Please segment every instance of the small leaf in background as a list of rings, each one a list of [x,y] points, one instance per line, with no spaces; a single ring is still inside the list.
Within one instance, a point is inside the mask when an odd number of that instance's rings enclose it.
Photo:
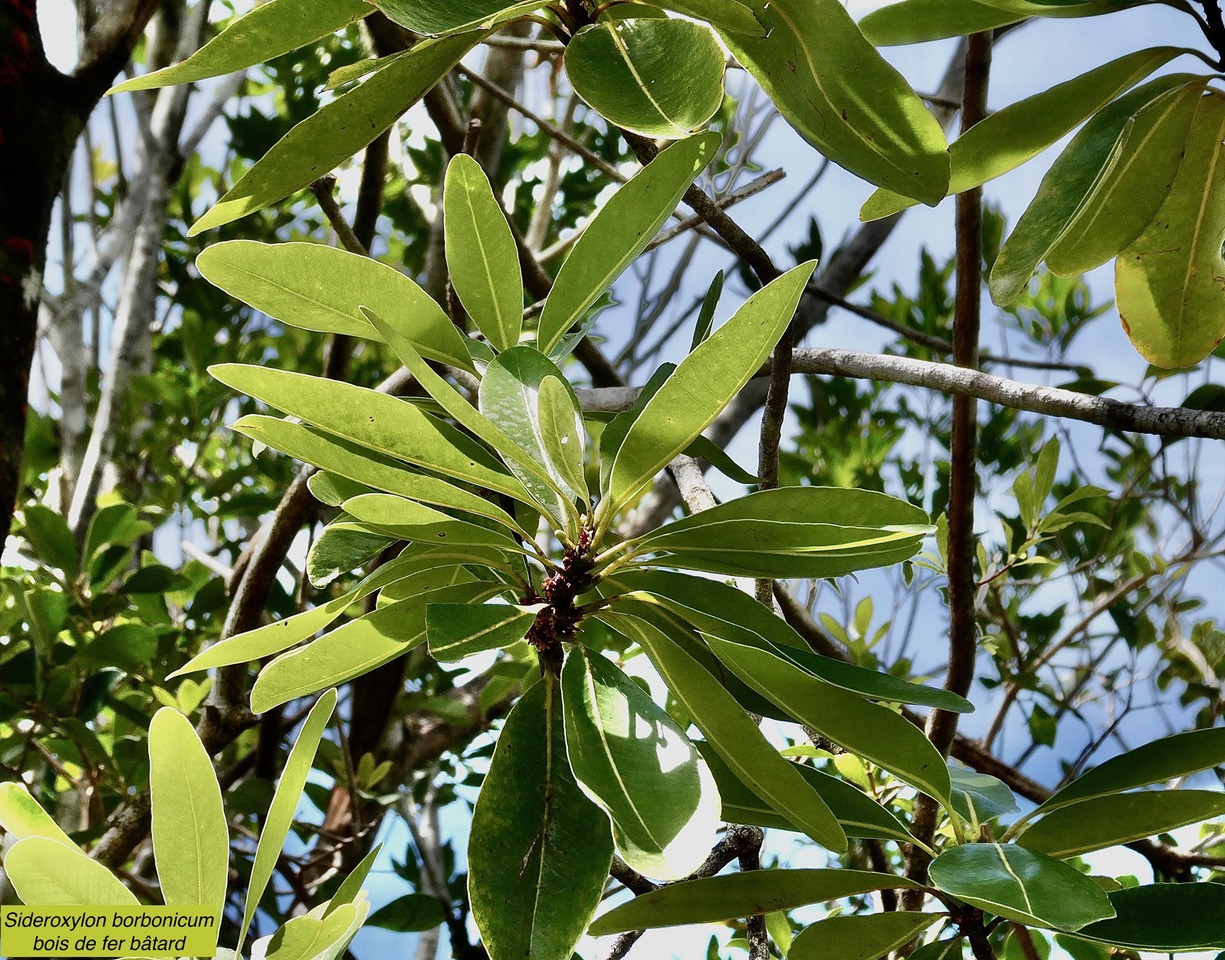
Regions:
[[[443,904],[437,898],[424,894],[415,893],[402,896],[388,903],[371,914],[366,924],[400,933],[425,931],[437,927],[445,921],[446,916]]]
[[[76,852],[77,846],[51,817],[43,809],[22,784],[17,782],[0,783],[0,826],[6,834],[18,840],[34,837],[40,837],[60,842]]]
[[[1150,363],[1167,368],[1190,367],[1205,358],[1225,336],[1225,294],[1220,279],[1225,273],[1225,144],[1225,95],[1214,89],[1201,98],[1187,138],[1183,162],[1155,219],[1133,244],[1119,254],[1116,265],[1116,296],[1122,324],[1134,346]]]
[[[190,228],[190,237],[246,216],[303,188],[348,159],[392,126],[396,119],[428,92],[476,43],[480,34],[467,33],[414,45],[409,54],[372,75],[366,82],[333,100],[291,130]]]
[[[1128,949],[1158,953],[1166,953],[1225,949],[1225,884],[1206,882],[1164,883],[1120,889],[1108,894],[1117,916],[1082,928],[1074,936]]]
[[[483,651],[503,648],[522,640],[536,619],[537,608],[500,604],[471,605],[467,604],[436,604],[429,605],[426,612],[427,639],[431,655],[442,662],[454,662]]]
[[[332,0],[324,5],[307,0],[269,0],[240,18],[236,18],[219,34],[181,63],[130,79],[112,88],[111,94],[193,82],[233,72],[262,63],[329,35],[372,12],[365,0]]]
[[[77,848],[58,839],[45,836],[30,836],[15,843],[4,855],[2,867],[22,903],[28,906],[60,907],[75,906],[110,906],[135,907],[140,903],[127,887],[104,866],[89,857]]]
[[[941,126],[899,73],[866,40],[839,0],[775,0],[755,7],[770,33],[760,38],[724,31],[721,36],[738,61],[751,73],[795,130],[828,158],[868,181],[928,204],[937,204],[946,194],[949,183],[949,155]]]
[[[979,908],[1022,924],[1074,932],[1095,921],[1113,917],[1114,911],[1106,894],[1093,880],[1061,861],[1016,846],[991,843],[972,843],[948,849],[930,864],[930,881],[939,889]]]
[[[828,957],[836,957],[840,960],[876,960],[913,939],[939,919],[938,915],[920,912],[896,911],[858,916],[835,916],[809,925],[795,938],[787,960],[824,960]]]
[[[664,150],[624,185],[618,189],[588,225],[561,267],[539,320],[537,338],[541,353],[549,353],[652,240],[698,175],[713,160],[722,140],[718,135],[707,133],[683,140]]]
[[[524,298],[520,263],[514,239],[501,207],[483,170],[471,156],[460,154],[453,158],[447,168],[444,195],[445,252],[451,280],[456,294],[476,326],[497,351],[504,351],[518,343],[522,320]],[[370,304],[382,316],[387,312]]]
[[[312,708],[296,737],[285,764],[261,831],[246,893],[242,924],[235,949],[240,952],[249,927],[274,871],[290,829],[318,748],[336,705],[337,695],[334,689],[325,692]]]
[[[695,132],[714,116],[723,101],[724,55],[714,34],[703,24],[663,17],[620,18],[606,17],[580,30],[568,45],[565,54],[566,72],[578,95],[611,123],[648,137],[678,139]]]
[[[772,869],[690,880],[670,885],[637,897],[599,917],[590,929],[593,937],[634,930],[731,920],[762,913],[793,909],[810,904],[845,898],[883,889],[918,888],[914,882],[891,874],[841,869]],[[933,922],[939,917],[927,914]]]
[[[1225,814],[1225,793],[1200,790],[1163,790],[1102,796],[1064,806],[1049,813],[1022,833],[1017,842],[1026,848],[1062,859],[1156,835],[1187,825],[1212,819]]]
[[[524,694],[506,720],[473,813],[468,853],[470,896],[473,916],[491,960],[569,960],[600,902],[614,849],[606,815],[579,789],[567,764],[560,697],[556,680],[548,675]]]
[[[647,876],[662,880],[679,880],[699,867],[713,844],[720,820],[718,794],[706,764],[677,724],[632,680],[606,659],[576,646],[568,657],[560,677],[567,750],[572,770],[582,789],[611,816],[616,847],[630,866]]]
[[[391,267],[376,260],[323,244],[295,242],[270,244],[247,240],[232,240],[208,246],[196,259],[197,269],[211,284],[284,324],[312,331],[343,334],[376,341],[382,338],[359,311],[363,305],[385,316],[402,316],[405,334],[427,358],[472,370],[472,366],[464,338],[436,302],[410,278]]]
[[[153,848],[162,893],[167,905],[198,905],[221,912],[225,905],[229,858],[229,833],[220,790],[211,761],[191,722],[174,708],[164,708],[154,716],[149,729],[150,791]]]

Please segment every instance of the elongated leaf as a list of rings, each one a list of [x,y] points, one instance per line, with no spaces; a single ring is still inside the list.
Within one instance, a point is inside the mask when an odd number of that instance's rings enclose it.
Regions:
[[[5,854],[3,864],[7,876],[22,903],[28,906],[64,907],[69,906],[109,906],[132,907],[139,906],[138,900],[105,866],[93,860],[75,847],[54,838],[43,836],[30,836],[17,842]]]
[[[720,144],[720,136],[713,134],[702,134],[677,143],[662,152],[610,198],[588,226],[567,257],[550,292],[539,321],[537,339],[541,353],[548,354],[652,240],[696,177],[713,159]]]
[[[1015,23],[1025,18],[1024,15],[1001,10],[979,0],[903,0],[870,12],[859,21],[860,28],[869,41],[878,46],[886,46],[917,43],[980,32]]]
[[[453,518],[439,511],[408,499],[388,494],[375,493],[357,497],[344,503],[345,511],[361,522],[400,539],[436,545],[463,545],[490,547],[510,553],[524,553],[523,549],[503,533],[474,523]]]
[[[478,328],[497,351],[504,351],[518,343],[522,323],[523,301],[522,275],[515,242],[500,205],[479,163],[468,155],[460,154],[452,159],[446,173],[444,196],[445,250],[452,284],[462,304]],[[390,312],[371,302],[371,307],[382,316],[390,316]]]
[[[808,926],[796,937],[788,954],[789,960],[823,960],[828,957],[836,957],[840,960],[876,960],[913,939],[939,919],[937,914],[909,911],[894,911],[869,915],[831,917]]]
[[[791,626],[751,596],[726,583],[715,580],[659,570],[618,573],[616,583],[628,590],[646,590],[704,632],[750,642],[748,635],[755,634],[752,644],[767,648],[828,683],[873,699],[929,706],[960,713],[973,711],[973,704],[947,691],[909,682],[897,677],[818,655],[808,650],[804,640]]]
[[[764,39],[724,31],[723,39],[738,61],[754,76],[790,124],[811,144],[832,160],[871,183],[933,205],[945,196],[949,182],[949,160],[946,142],[939,124],[902,77],[864,37],[839,0],[775,0],[755,7],[770,32]]]
[[[1157,69],[1186,51],[1180,48],[1156,47],[1131,53],[1077,77],[1010,105],[977,124],[950,146],[952,173],[948,189],[950,195],[965,191],[1000,176],[1026,162]],[[913,205],[913,201],[897,192],[878,191],[866,201],[860,213],[861,220],[880,219]]]
[[[1195,83],[1176,89],[1154,101],[1136,115],[1135,122],[1124,130],[1117,160],[1100,180],[1045,259],[1049,270],[1060,276],[1077,276],[1109,261],[1139,236],[1156,215],[1172,185],[1183,156],[1187,136],[1203,87]]]
[[[509,646],[523,639],[536,619],[537,607],[496,604],[475,605],[434,603],[427,608],[426,617],[427,639],[431,655],[436,659],[445,662],[455,662],[477,653]]]
[[[77,846],[29,793],[22,783],[15,782],[0,783],[0,828],[17,840],[33,837],[41,837],[62,843],[75,851]]]
[[[235,950],[240,952],[252,919],[266,889],[291,826],[319,745],[336,705],[337,692],[333,689],[325,692],[312,709],[294,741],[276,788],[258,843],[245,900],[243,920]]]
[[[792,318],[803,291],[817,264],[813,261],[800,265],[755,293],[733,317],[688,356],[662,384],[629,427],[617,451],[601,507],[602,518],[629,500],[703,431],[759,369]]]
[[[1132,115],[1157,94],[1165,92],[1183,81],[1178,76],[1156,80],[1120,99],[1094,116],[1073,139],[1043,179],[1039,191],[999,253],[990,276],[991,297],[999,304],[1011,303],[1023,292],[1038,265],[1056,245],[1099,186],[1106,182],[1122,158],[1122,148],[1133,126]]]
[[[1122,10],[1147,2],[1147,0],[982,0],[984,3],[1028,17],[1077,18],[1097,15]]]
[[[481,33],[465,33],[419,44],[407,55],[372,75],[366,82],[329,103],[295,127],[249,170],[189,231],[192,236],[250,214],[305,187],[351,157],[392,126],[396,119],[433,87],[480,39]]]
[[[521,473],[525,471],[556,493],[560,493],[547,469],[526,451],[501,428],[476,410],[445,380],[434,372],[394,323],[367,310],[363,310],[364,315],[382,331],[386,340],[417,381],[440,406],[462,426],[497,451]],[[534,496],[528,502],[539,503]]]
[[[610,122],[645,136],[672,139],[684,138],[706,124],[717,112],[723,100],[724,55],[713,33],[705,26],[689,21],[669,18],[649,17],[634,19],[606,18],[579,31],[565,50],[566,72],[579,96]]]
[[[947,767],[939,754],[919,729],[898,714],[817,679],[783,658],[766,650],[706,634],[702,634],[714,653],[748,685],[786,710],[791,716],[854,753],[878,765],[948,806],[951,802],[951,785]]]
[[[610,489],[610,476],[617,453],[630,427],[637,419],[645,407],[676,368],[676,364],[664,363],[652,374],[631,406],[615,416],[604,426],[599,439],[599,450],[600,466],[599,489],[606,492]]]
[[[1018,840],[1023,847],[1061,859],[1155,835],[1183,826],[1208,820],[1225,814],[1225,793],[1199,790],[1163,790],[1103,796],[1067,805],[1049,814],[1025,830]]]
[[[807,783],[822,797],[849,837],[911,842],[911,836],[904,826],[893,814],[849,783],[805,765],[797,764],[796,768]],[[706,760],[717,785],[721,801],[722,815],[727,821],[793,831],[800,830],[743,783],[709,745],[702,741],[696,745]]]
[[[782,758],[740,706],[713,675],[646,619],[618,614],[599,615],[603,621],[640,644],[673,693],[684,706],[708,741],[741,780],[815,840],[832,850],[841,851],[846,847],[845,834],[821,797],[806,783],[792,764]],[[626,614],[633,614],[639,603],[631,600],[618,605]]]
[[[307,572],[309,583],[318,589],[324,587],[341,575],[349,572],[377,556],[395,542],[396,538],[375,533],[370,533],[366,527],[343,521],[337,521],[328,525],[311,545],[307,558]]]
[[[328,902],[323,914],[325,918],[333,913],[342,906],[356,901],[358,897],[364,895],[362,888],[382,848],[382,843],[376,843],[370,851],[347,876]]]
[[[1221,279],[1225,274],[1225,143],[1225,95],[1214,89],[1200,100],[1187,138],[1184,157],[1173,184],[1155,219],[1133,244],[1119,254],[1116,269],[1116,295],[1122,324],[1136,348],[1149,362],[1161,367],[1178,368],[1194,365],[1208,355],[1225,336],[1225,294]]]
[[[322,244],[296,242],[271,244],[236,239],[209,246],[196,259],[196,267],[209,282],[278,321],[306,330],[347,335],[377,341],[382,338],[359,311],[363,304],[386,316],[402,315],[405,335],[430,359],[472,370],[472,363],[463,337],[435,301],[411,279],[389,266],[372,259]]]
[[[275,934],[256,943],[266,943],[264,955],[265,960],[316,960],[346,937],[357,916],[357,908],[350,904],[341,907],[323,919],[308,915],[291,918]]]
[[[773,869],[697,879],[667,886],[637,897],[599,917],[591,928],[591,935],[600,936],[634,930],[731,920],[762,913],[793,909],[810,904],[835,900],[883,889],[917,888],[915,882],[893,875],[866,871],[831,869]]]
[[[568,427],[567,442],[581,454],[584,435],[577,400],[555,364],[532,347],[518,346],[504,352],[489,364],[480,386],[479,403],[481,414],[532,459],[536,470],[521,469],[511,462],[512,469],[535,499],[560,521],[572,514],[574,500],[587,501],[585,484],[576,489],[571,483],[576,479],[572,463],[556,462],[552,453],[563,451],[562,438],[555,432]],[[542,417],[542,385],[549,380],[556,382],[564,397],[558,399],[569,408],[568,418],[563,412],[555,420],[552,408],[548,418]]]
[[[162,893],[167,906],[205,906],[220,913],[224,908],[228,878],[229,836],[220,790],[211,760],[189,720],[175,708],[164,707],[155,714],[149,728],[150,791],[153,849]]]
[[[209,372],[218,380],[329,433],[385,455],[401,459],[436,472],[530,502],[520,483],[505,472],[501,464],[484,448],[447,423],[425,413],[412,404],[389,395],[332,380],[268,368],[235,364],[212,366]]]
[[[561,704],[556,681],[548,675],[529,690],[512,710],[504,726],[474,811],[468,852],[469,888],[473,916],[492,960],[521,960],[524,956],[544,960],[569,960],[599,903],[614,850],[606,816],[578,787],[567,764]]]
[[[945,892],[993,914],[1028,925],[1074,932],[1087,924],[1114,916],[1114,910],[1105,892],[1090,878],[1060,861],[1016,846],[991,843],[972,843],[949,849],[930,864],[930,881]]]
[[[713,279],[704,298],[703,303],[696,321],[690,348],[691,352],[707,339],[712,329],[715,312],[723,290],[725,277],[723,271],[719,271]]]
[[[141,76],[132,78],[114,87],[110,94],[192,82],[229,73],[262,63],[329,35],[372,12],[370,5],[362,0],[337,0],[321,5],[310,0],[271,0],[234,20],[218,35],[181,63]]]
[[[1076,937],[1130,949],[1158,953],[1225,949],[1225,883],[1162,883],[1116,890],[1109,895],[1117,917],[1090,924],[1076,932]]]
[[[659,0],[657,6],[705,21],[719,28],[748,34],[752,36],[763,36],[767,30],[750,5],[739,0]]]
[[[983,823],[1002,815],[1019,811],[1016,800],[1009,787],[997,778],[975,771],[950,766],[954,808],[966,821]]]
[[[1046,814],[1071,803],[1134,789],[1190,775],[1225,763],[1225,729],[1218,728],[1193,731],[1158,740],[1111,758],[1071,782],[1038,807],[1037,813]]]
[[[540,0],[432,0],[372,0],[389,18],[417,33],[429,36],[437,36],[475,27],[493,27],[544,5]]]
[[[413,649],[425,640],[426,607],[432,602],[483,602],[501,592],[505,587],[478,583],[467,583],[426,592],[388,605],[347,623],[312,643],[278,657],[262,670],[251,692],[251,709],[259,714],[297,697],[309,695],[364,674]]]
[[[590,502],[585,471],[585,458],[586,436],[583,419],[573,389],[568,382],[558,377],[548,375],[540,382],[538,394],[538,414],[545,455],[562,482],[558,483],[563,489],[574,490],[585,505]]]
[[[602,657],[577,647],[568,657],[561,675],[567,754],[579,786],[610,816],[617,848],[630,866],[647,876],[664,880],[680,879],[699,867],[712,845],[720,820],[719,797],[708,767],[678,725],[635,682]]]
[[[230,428],[297,459],[382,491],[436,506],[485,517],[521,534],[528,535],[508,513],[489,500],[435,477],[417,473],[361,447],[295,422],[272,417],[250,415],[239,420]],[[526,498],[526,493],[520,489],[520,495]]]

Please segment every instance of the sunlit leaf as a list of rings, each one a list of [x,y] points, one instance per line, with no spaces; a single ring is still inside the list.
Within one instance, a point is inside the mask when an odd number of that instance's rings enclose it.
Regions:
[[[0,785],[0,826],[6,834],[18,840],[34,837],[41,837],[60,842],[74,850],[79,849],[49,814],[48,815],[20,782],[7,782]]]
[[[56,907],[79,906],[108,906],[131,907],[139,906],[138,899],[106,867],[92,859],[75,847],[54,838],[43,836],[32,836],[18,841],[4,855],[3,866],[8,879],[22,903],[28,906]]]

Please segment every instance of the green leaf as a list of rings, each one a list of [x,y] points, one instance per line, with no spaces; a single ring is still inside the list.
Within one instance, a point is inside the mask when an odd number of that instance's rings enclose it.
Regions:
[[[430,90],[481,39],[481,33],[466,33],[455,36],[421,42],[406,56],[390,63],[357,87],[341,95],[295,127],[242,177],[189,231],[190,236],[233,221],[284,198],[331,171],[391,127],[395,120]]]
[[[539,320],[537,339],[541,353],[549,353],[655,237],[697,175],[712,161],[722,141],[718,135],[707,133],[680,141],[660,153],[606,202],[575,244],[558,273]]]
[[[24,522],[22,533],[32,548],[36,559],[60,570],[69,578],[75,578],[79,568],[77,549],[73,535],[62,515],[40,504],[29,504],[22,512]]]
[[[1028,161],[1154,71],[1187,51],[1173,46],[1143,49],[1121,57],[1089,72],[1005,107],[975,125],[949,147],[953,173],[947,190],[950,195],[960,193],[1000,176]],[[912,199],[878,190],[864,205],[860,213],[861,220],[881,219],[913,205]]]
[[[193,82],[233,72],[268,61],[333,33],[371,13],[371,7],[363,0],[336,0],[322,5],[308,0],[270,0],[230,22],[222,32],[181,63],[141,76],[132,78],[112,88],[110,94]]]
[[[811,674],[831,684],[873,699],[935,707],[955,712],[973,712],[973,704],[947,691],[909,682],[894,676],[816,654],[808,650],[805,641],[789,624],[748,594],[720,581],[658,570],[617,573],[616,583],[628,590],[646,590],[702,631],[721,635],[742,637],[791,661]]]
[[[656,6],[702,20],[718,28],[744,33],[754,36],[764,36],[766,32],[765,26],[755,13],[751,6],[738,0],[656,0]]]
[[[785,487],[750,494],[661,527],[639,539],[635,553],[653,552],[669,554],[652,562],[733,576],[835,577],[869,567],[886,565],[910,558],[931,528],[926,513],[909,503],[877,492],[823,487]],[[655,402],[668,391],[666,383]]]
[[[59,842],[76,851],[78,847],[19,782],[0,783],[0,826],[6,834],[18,840],[34,837],[41,837]]]
[[[614,848],[606,816],[578,787],[566,761],[561,703],[555,679],[550,674],[528,690],[512,710],[500,734],[493,758],[473,812],[468,852],[469,892],[473,915],[491,960],[569,960],[601,899]]]
[[[753,294],[733,317],[688,356],[663,383],[631,423],[617,451],[598,515],[606,523],[615,509],[627,502],[706,428],[761,367],[792,318],[805,287],[816,265],[814,260],[798,266]]]
[[[501,207],[484,172],[477,161],[464,153],[452,158],[446,173],[444,195],[445,250],[451,281],[458,297],[477,327],[495,349],[503,352],[519,342],[524,302],[521,269],[515,242]],[[368,304],[382,316],[392,315],[375,304]]]
[[[604,427],[599,436],[599,456],[600,464],[599,487],[601,491],[609,490],[611,472],[617,454],[631,425],[636,421],[647,404],[667,379],[676,370],[676,363],[663,363],[650,377],[630,407],[614,416]]]
[[[544,376],[538,388],[538,416],[546,458],[561,481],[559,485],[564,489],[575,491],[580,501],[586,505],[589,501],[584,463],[586,444],[586,436],[582,415],[573,389],[567,381],[558,376]]]
[[[746,684],[784,709],[796,719],[861,757],[878,765],[947,806],[951,804],[951,786],[947,767],[938,753],[920,730],[900,715],[816,678],[781,656],[757,647],[703,633],[703,637],[716,655]]]
[[[350,904],[339,908],[322,920],[308,914],[292,918],[270,937],[256,943],[266,942],[265,960],[315,960],[325,955],[330,948],[342,942],[357,919],[358,909]]]
[[[933,205],[945,196],[949,182],[949,158],[945,139],[938,122],[901,76],[864,37],[839,0],[773,0],[768,4],[755,4],[758,15],[771,32],[761,39],[724,31],[723,39],[738,61],[755,77],[790,124],[822,154],[871,183]]]
[[[438,304],[412,280],[387,264],[337,248],[313,243],[265,243],[236,239],[208,246],[196,259],[196,267],[207,281],[270,317],[288,325],[317,332],[340,334],[378,341],[382,338],[359,311],[364,304],[385,316],[401,316],[404,333],[425,357],[470,370],[474,369],[463,337]]]
[[[564,57],[568,77],[579,96],[611,123],[649,137],[673,139],[683,138],[708,123],[723,102],[724,55],[713,33],[704,25],[685,20],[654,17],[619,19],[607,17],[580,30],[568,45]]]
[[[567,442],[581,458],[585,436],[577,401],[572,390],[555,364],[531,346],[516,346],[502,353],[489,364],[480,385],[479,406],[481,415],[532,460],[534,471],[510,466],[535,500],[560,522],[572,515],[574,501],[587,502],[585,483],[574,486],[579,480],[569,452],[565,452],[559,431],[566,430]],[[551,400],[558,408],[549,407],[546,419],[542,402],[544,383],[554,381],[562,395]]]
[[[1072,803],[1138,788],[1187,776],[1225,763],[1225,729],[1217,728],[1192,731],[1158,740],[1111,758],[1089,771],[1059,790],[1036,809],[1036,814],[1046,814]]]
[[[370,532],[362,526],[344,521],[337,521],[328,525],[311,545],[307,558],[307,573],[309,582],[316,588],[323,588],[342,574],[350,572],[381,553],[394,542],[396,538]]]
[[[805,781],[821,796],[849,837],[911,842],[912,838],[906,828],[892,813],[850,784],[806,765],[796,764],[796,768]],[[724,819],[731,822],[802,832],[740,780],[709,745],[700,740],[696,745],[706,760],[717,785]]]
[[[293,746],[286,761],[260,835],[245,899],[243,919],[235,950],[240,952],[252,919],[264,894],[291,826],[319,745],[336,705],[337,692],[333,689],[325,692],[312,709],[293,742]]]
[[[367,493],[374,492],[373,488],[337,474],[321,471],[310,476],[306,484],[313,497],[321,503],[334,507],[341,507],[345,500]]]
[[[522,640],[536,619],[537,608],[502,604],[473,605],[469,604],[443,604],[433,603],[426,610],[426,634],[431,655],[441,662],[455,662],[480,652],[507,647]]]
[[[447,423],[426,413],[410,402],[375,391],[332,380],[270,368],[235,364],[210,366],[209,372],[218,380],[329,433],[386,456],[404,460],[438,473],[531,503],[521,484],[505,472],[503,465],[481,445]]]
[[[305,646],[279,656],[262,670],[251,691],[251,709],[259,714],[297,697],[309,695],[362,675],[413,649],[425,640],[427,605],[434,602],[484,602],[506,589],[484,583],[465,583],[429,591],[388,605],[347,623]]]
[[[713,279],[704,298],[695,326],[690,347],[690,353],[709,337],[713,324],[714,316],[723,290],[725,276],[723,271],[719,271]]]
[[[439,546],[459,545],[489,547],[512,554],[524,553],[523,549],[506,534],[474,523],[454,518],[432,508],[408,499],[389,494],[375,493],[363,495],[345,502],[344,510],[360,522],[399,539]]]
[[[249,415],[232,424],[232,429],[297,459],[361,484],[417,501],[490,519],[524,536],[529,536],[509,513],[483,497],[435,477],[413,472],[403,466],[363,448],[295,422],[272,417]],[[519,487],[519,496],[527,500],[526,492]]]
[[[953,848],[940,855],[929,866],[930,879],[939,889],[983,910],[1017,922],[1038,927],[1074,931],[1092,922],[1115,916],[1107,894],[1093,880],[1061,861],[1012,845],[1003,846],[995,843],[972,843]]]
[[[1186,141],[1184,158],[1168,194],[1154,220],[1135,241],[1118,255],[1116,270],[1116,296],[1122,323],[1136,349],[1153,365],[1168,368],[1184,368],[1199,363],[1225,336],[1225,297],[1220,278],[1225,275],[1225,144],[1225,95],[1212,88],[1200,101]]]
[[[369,926],[378,927],[400,933],[425,931],[433,929],[445,922],[446,914],[442,903],[436,897],[417,893],[402,896],[386,904],[371,915],[368,921]]]
[[[476,27],[490,28],[532,11],[544,4],[539,0],[420,0],[372,0],[389,18],[416,33],[428,36],[438,36]]]
[[[1225,794],[1213,791],[1191,790],[1163,790],[1102,796],[1070,804],[1050,813],[1024,831],[1017,842],[1026,848],[1062,859],[1160,834],[1178,827],[1211,819],[1225,814]]]
[[[760,478],[741,467],[726,453],[724,449],[705,436],[700,435],[683,451],[687,456],[704,459],[715,469],[730,479],[745,485],[755,485],[761,482]]]
[[[809,925],[796,937],[788,954],[788,960],[814,960],[835,957],[839,960],[876,960],[909,942],[941,918],[937,914],[907,911],[895,911],[868,915],[834,916]]]
[[[886,46],[917,43],[977,33],[1018,22],[1026,16],[1001,10],[979,0],[904,0],[870,12],[859,21],[860,28],[869,41],[878,46]]]
[[[955,811],[968,821],[983,824],[1002,815],[1017,812],[1018,808],[1014,795],[1007,785],[996,778],[989,775],[956,767],[949,767],[953,793],[952,800]]]
[[[637,897],[599,917],[592,925],[590,934],[599,936],[635,930],[703,923],[714,923],[844,898],[884,889],[917,889],[919,885],[902,877],[869,871],[830,869],[771,869],[703,878],[670,885]]]
[[[373,847],[344,880],[328,902],[323,914],[325,918],[329,916],[342,906],[356,901],[363,893],[362,888],[382,848],[382,843],[376,843]]]
[[[1122,148],[1134,126],[1132,115],[1144,105],[1182,80],[1177,76],[1154,81],[1115,102],[1094,116],[1072,140],[1044,177],[1038,192],[999,253],[991,272],[990,289],[993,300],[1000,305],[1011,303],[1022,294],[1038,265],[1057,244],[1071,224],[1122,159]]]
[[[805,782],[793,764],[782,758],[736,701],[710,672],[647,619],[618,613],[598,616],[608,625],[640,644],[678,701],[683,705],[708,741],[741,780],[815,840],[837,853],[846,848],[845,834],[822,798]],[[625,600],[617,606],[627,614],[633,614],[642,602]]]
[[[1080,928],[1075,937],[1146,952],[1163,953],[1225,949],[1225,883],[1195,883],[1165,883],[1119,889],[1108,895],[1118,916]]]
[[[106,867],[90,858],[75,847],[55,838],[43,836],[30,836],[17,842],[4,855],[3,866],[8,878],[22,903],[28,906],[63,907],[76,906],[106,906],[137,907],[140,902]]]
[[[713,843],[720,820],[719,797],[707,766],[679,726],[639,686],[605,658],[576,646],[567,658],[560,677],[567,752],[572,770],[580,786],[611,818],[616,847],[630,866],[647,876],[663,880],[677,880],[699,868]]]
[[[1045,258],[1048,268],[1058,276],[1078,276],[1107,262],[1137,238],[1152,221],[1168,193],[1181,163],[1190,125],[1204,88],[1198,81],[1175,89],[1141,109],[1123,133],[1118,158],[1081,206],[1076,215]]]
[[[150,794],[153,850],[163,897],[168,906],[204,906],[220,913],[225,905],[229,858],[229,833],[218,782],[209,756],[189,720],[175,708],[164,707],[155,714],[149,728]]]

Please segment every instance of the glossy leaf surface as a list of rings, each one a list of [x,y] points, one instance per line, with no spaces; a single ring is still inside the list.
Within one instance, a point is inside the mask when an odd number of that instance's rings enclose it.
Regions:
[[[1225,885],[1217,883],[1189,882],[1185,883],[1165,883],[1119,889],[1109,895],[1117,917],[1094,923],[1077,931],[1076,936],[1128,949],[1161,953],[1225,949]]]
[[[993,29],[1023,20],[1025,16],[1005,11],[978,0],[903,0],[872,11],[859,21],[860,28],[870,42],[877,46],[887,46],[925,42]]]

